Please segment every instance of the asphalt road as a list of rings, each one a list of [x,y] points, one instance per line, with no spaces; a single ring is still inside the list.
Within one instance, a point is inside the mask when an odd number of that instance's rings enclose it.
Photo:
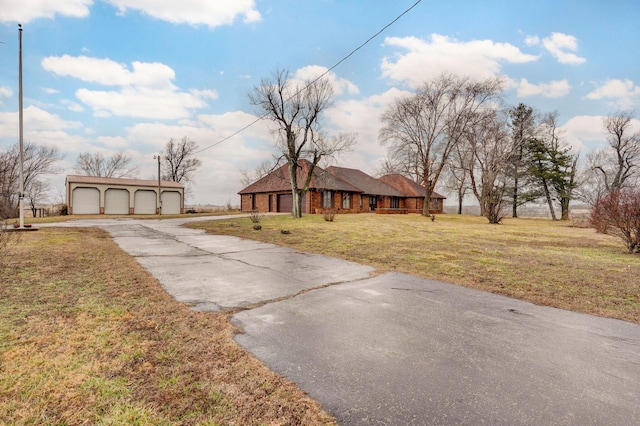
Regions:
[[[213,236],[180,227],[185,219],[154,221],[128,219],[77,222],[68,226],[99,226],[109,231],[117,243],[139,261],[178,300],[190,303],[196,310],[213,311],[243,307],[232,319],[243,331],[236,340],[274,370],[291,379],[327,409],[343,425],[479,425],[640,425],[640,325],[534,305],[523,301],[398,273],[375,274],[371,267],[232,237]]]

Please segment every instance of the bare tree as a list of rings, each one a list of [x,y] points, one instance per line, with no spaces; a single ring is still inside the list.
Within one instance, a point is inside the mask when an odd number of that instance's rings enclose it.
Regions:
[[[636,176],[640,160],[640,131],[630,135],[630,128],[634,117],[634,113],[630,111],[621,111],[606,117],[603,121],[603,126],[608,134],[607,140],[610,148],[608,157],[611,164],[604,164],[596,165],[595,170],[602,174],[605,187],[608,191],[614,191],[625,187],[626,183]]]
[[[590,219],[592,224],[598,232],[610,234],[621,238],[624,242],[628,253],[640,253],[640,190],[636,188],[621,188],[623,189],[611,191],[603,197],[599,199],[592,210]]]
[[[463,201],[467,191],[471,189],[470,172],[474,161],[473,152],[468,143],[464,140],[457,145],[452,155],[452,159],[446,171],[448,177],[445,184],[447,188],[456,192],[458,201],[457,214],[461,215],[463,208]]]
[[[138,170],[138,166],[130,166],[132,158],[121,152],[113,154],[110,158],[105,158],[103,154],[99,152],[93,154],[88,152],[79,153],[74,169],[77,173],[88,176],[115,178],[131,178],[136,177]]]
[[[0,153],[0,211],[4,217],[14,216],[18,209],[20,180],[19,175],[20,162],[19,145],[17,144]],[[57,148],[53,147],[40,146],[29,143],[25,143],[23,147],[24,172],[23,177],[23,181],[25,196],[29,193],[31,187],[42,179],[43,175],[54,174],[60,173],[63,169],[56,167],[56,163],[64,158]]]
[[[256,181],[266,176],[278,168],[282,164],[280,164],[283,157],[275,158],[275,157],[269,160],[265,160],[262,162],[253,170],[241,169],[240,170],[242,176],[241,181],[242,185],[247,186]]]
[[[509,134],[506,115],[499,111],[491,111],[482,115],[482,119],[476,122],[466,133],[465,139],[473,156],[473,161],[468,163],[469,167],[468,171],[472,190],[480,205],[481,214],[487,218],[491,224],[499,224],[504,216],[507,199],[509,175],[507,166],[512,162],[514,146]]]
[[[431,81],[425,83],[412,96],[399,99],[384,112],[381,119],[384,125],[380,132],[380,139],[383,144],[389,144],[390,150],[408,162],[407,170],[417,170],[418,180],[425,188],[423,215],[428,215],[431,197],[441,175],[447,164],[454,149],[462,139],[468,129],[478,117],[477,113],[501,92],[502,81],[496,78],[478,82],[450,74],[444,74]]]
[[[332,105],[333,89],[328,79],[322,78],[311,81],[297,81],[291,78],[287,70],[276,70],[270,78],[265,79],[249,93],[250,102],[258,108],[260,114],[276,125],[273,132],[277,137],[278,150],[287,161],[292,194],[292,216],[298,218],[302,216],[302,198],[309,188],[315,167],[322,159],[348,150],[355,142],[355,135],[344,134],[333,137],[327,136],[321,129],[321,114]],[[301,176],[302,182],[298,182],[298,174],[301,169],[301,160],[309,160],[310,166],[307,176]]]
[[[192,181],[193,175],[201,165],[201,161],[194,156],[199,147],[196,142],[188,139],[184,136],[179,144],[172,138],[167,142],[162,160],[162,179],[184,184]]]
[[[29,205],[31,209],[33,217],[36,217],[37,213],[37,203],[42,201],[49,188],[49,183],[41,180],[37,180],[32,182],[26,192],[26,195],[29,200]]]
[[[591,206],[595,206],[598,200],[606,195],[608,191],[606,185],[604,176],[600,170],[606,164],[611,164],[612,159],[608,150],[600,148],[588,152],[586,156],[585,164],[579,171],[579,179],[581,183],[578,196],[581,200],[587,203]]]

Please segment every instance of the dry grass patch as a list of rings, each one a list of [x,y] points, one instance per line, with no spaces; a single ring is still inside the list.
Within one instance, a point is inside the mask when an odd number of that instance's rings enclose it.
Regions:
[[[419,215],[337,215],[334,222],[325,222],[321,215],[308,215],[299,220],[286,216],[269,216],[261,221],[262,231],[253,231],[249,219],[239,219],[204,222],[190,225],[212,233],[239,236],[364,263],[380,269],[397,271],[485,290],[545,305],[640,323],[640,256],[625,254],[624,249],[614,237],[598,234],[594,230],[575,227],[568,223],[539,219],[505,219],[503,225],[489,225],[485,218],[441,214],[434,222]],[[291,230],[291,234],[283,235],[281,229]]]
[[[20,243],[10,247],[11,260],[0,272],[0,424],[37,425],[55,424],[222,425],[305,425],[334,424],[329,415],[290,382],[271,372],[232,340],[236,329],[228,322],[228,314],[207,314],[194,312],[170,297],[148,273],[118,247],[103,231],[95,229],[47,229],[23,234]]]

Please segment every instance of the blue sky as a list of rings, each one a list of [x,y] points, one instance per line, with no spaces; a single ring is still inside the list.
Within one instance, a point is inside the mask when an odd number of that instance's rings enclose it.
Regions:
[[[153,155],[161,151],[169,138],[189,137],[205,149],[255,120],[257,111],[248,102],[248,92],[277,68],[287,69],[298,78],[310,78],[328,69],[416,2],[412,0],[209,0],[0,0],[0,147],[18,142],[18,22],[23,25],[25,141],[56,146],[65,154],[63,175],[51,177],[53,199],[63,192],[64,174],[71,174],[79,152],[126,153],[139,165],[139,178],[154,179],[156,170]],[[358,133],[355,149],[337,160],[337,164],[375,174],[386,152],[378,141],[379,117],[388,104],[420,83],[446,71],[477,78],[503,74],[507,82],[503,97],[509,106],[523,102],[544,113],[557,110],[566,141],[583,153],[605,144],[601,117],[618,110],[636,109],[640,103],[640,57],[638,53],[640,1],[565,0],[526,2],[502,1],[423,1],[330,73],[335,89],[334,105],[322,122],[328,130]],[[266,123],[258,123],[240,134],[199,153],[203,165],[195,177],[188,203],[237,204],[242,169],[251,170],[276,152]]]

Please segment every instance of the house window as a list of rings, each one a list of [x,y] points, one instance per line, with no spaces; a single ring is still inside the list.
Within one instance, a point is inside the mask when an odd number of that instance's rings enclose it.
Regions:
[[[398,209],[399,207],[399,198],[395,197],[391,197],[390,202],[390,208],[394,209]]]
[[[440,208],[439,200],[440,202],[440,200],[436,198],[437,199],[432,198],[431,201],[430,205],[432,210],[439,210]]]
[[[323,208],[332,208],[333,206],[333,195],[332,191],[324,191],[323,194]]]
[[[251,194],[251,210],[256,210],[256,194]]]
[[[345,209],[351,209],[351,194],[346,192],[345,191],[342,195],[342,208]]]

